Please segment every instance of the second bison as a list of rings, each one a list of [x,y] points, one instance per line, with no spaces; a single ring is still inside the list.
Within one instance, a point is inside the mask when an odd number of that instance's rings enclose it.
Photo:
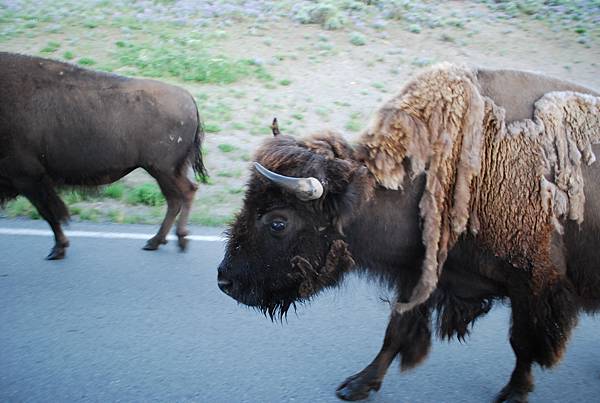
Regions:
[[[51,227],[55,237],[55,244],[47,259],[62,259],[69,242],[60,225],[69,217],[67,208],[56,192],[58,186],[96,186],[114,182],[140,166],[156,179],[167,202],[166,216],[157,234],[147,242],[145,249],[152,250],[167,242],[166,237],[178,214],[177,235],[181,249],[186,247],[187,221],[197,187],[196,173],[205,174],[200,148],[203,138],[203,132],[196,105],[191,95],[181,88],[155,81],[129,78],[87,70],[61,62],[16,54],[0,52],[0,185],[0,203],[19,195],[27,197]]]

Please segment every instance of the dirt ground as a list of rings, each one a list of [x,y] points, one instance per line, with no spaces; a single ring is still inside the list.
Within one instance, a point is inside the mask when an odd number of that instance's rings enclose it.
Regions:
[[[350,139],[355,139],[367,124],[372,113],[419,71],[432,64],[443,61],[495,68],[508,68],[532,70],[600,89],[600,46],[597,36],[583,42],[577,33],[555,29],[548,22],[522,18],[498,19],[489,8],[478,2],[450,1],[436,5],[441,16],[461,16],[460,24],[449,24],[433,29],[406,29],[406,25],[394,20],[386,20],[384,26],[374,24],[331,31],[314,24],[300,24],[289,19],[281,18],[259,22],[250,18],[233,19],[213,18],[200,30],[217,33],[219,38],[214,48],[221,54],[236,58],[252,59],[262,66],[275,78],[270,83],[249,77],[228,85],[185,82],[166,77],[162,79],[187,88],[199,101],[200,113],[208,127],[215,124],[219,128],[207,133],[204,147],[206,164],[211,176],[210,184],[200,187],[195,208],[205,216],[222,216],[224,222],[239,208],[252,154],[258,144],[270,135],[269,124],[277,116],[282,133],[303,136],[320,129],[331,129],[341,132]],[[0,42],[0,50],[36,54],[48,38],[19,36]],[[117,39],[109,36],[87,45],[87,51],[101,60],[106,51],[104,41]],[[117,208],[143,210],[140,206],[115,205],[114,201],[95,200],[92,207],[100,211]],[[124,179],[125,184],[132,186],[152,180],[144,172],[136,171]],[[364,45],[352,43],[357,29],[366,41]],[[155,212],[149,215],[148,221],[155,222],[161,217]],[[116,69],[115,73],[130,74],[127,69]]]

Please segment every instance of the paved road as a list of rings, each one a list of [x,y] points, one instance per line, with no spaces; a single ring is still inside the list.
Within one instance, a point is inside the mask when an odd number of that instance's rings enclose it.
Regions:
[[[342,289],[326,293],[288,318],[285,324],[272,323],[253,310],[240,306],[220,292],[216,285],[216,269],[224,247],[220,241],[194,241],[188,254],[178,253],[173,242],[156,253],[141,251],[142,239],[73,238],[66,261],[50,262],[42,260],[52,244],[48,236],[0,235],[0,401],[67,401],[332,402],[337,402],[333,392],[340,381],[365,366],[379,349],[387,319],[388,307],[378,299],[385,293],[357,278],[351,278]],[[508,311],[500,306],[479,322],[467,343],[435,343],[427,363],[404,375],[393,365],[381,391],[370,398],[371,402],[488,402],[503,385],[512,370],[513,357],[507,341]],[[537,387],[531,402],[585,402],[600,401],[600,321],[584,317],[575,333],[564,361],[555,371],[536,370]],[[112,232],[151,233],[155,227],[71,224],[71,230]],[[45,229],[45,223],[0,219],[0,228]],[[195,234],[219,235],[219,231],[195,228]]]

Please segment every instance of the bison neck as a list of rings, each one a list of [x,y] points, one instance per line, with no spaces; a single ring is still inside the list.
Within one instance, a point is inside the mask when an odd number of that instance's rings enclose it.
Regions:
[[[363,206],[353,222],[345,228],[350,250],[359,268],[375,275],[380,275],[390,279],[396,279],[408,272],[414,272],[418,274],[424,252],[420,224],[419,204],[426,178],[422,175],[412,181],[407,180],[403,190],[389,190],[377,187],[370,201]]]

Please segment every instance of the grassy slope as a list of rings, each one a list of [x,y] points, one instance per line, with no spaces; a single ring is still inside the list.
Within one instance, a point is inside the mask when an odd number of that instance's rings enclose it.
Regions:
[[[59,1],[0,1],[0,49],[60,59],[92,68],[126,75],[158,78],[187,88],[196,98],[205,124],[207,140],[203,151],[211,174],[210,182],[201,188],[191,219],[196,224],[221,225],[229,220],[240,204],[247,164],[257,143],[270,133],[268,126],[272,116],[278,116],[283,132],[297,136],[325,125],[344,132],[351,138],[362,130],[372,110],[390,95],[390,82],[396,88],[420,68],[441,60],[462,60],[486,64],[515,64],[524,68],[536,67],[537,55],[526,61],[528,52],[513,44],[498,46],[499,40],[532,42],[539,41],[543,57],[556,50],[549,61],[542,60],[549,73],[596,85],[591,77],[599,69],[600,1],[534,1],[425,2],[404,0],[358,1],[224,1],[204,2],[182,1]],[[157,187],[147,175],[137,173],[92,195],[69,191],[62,194],[75,219],[154,223],[162,220],[164,201]],[[20,198],[6,205],[4,215],[39,217],[27,200]]]

